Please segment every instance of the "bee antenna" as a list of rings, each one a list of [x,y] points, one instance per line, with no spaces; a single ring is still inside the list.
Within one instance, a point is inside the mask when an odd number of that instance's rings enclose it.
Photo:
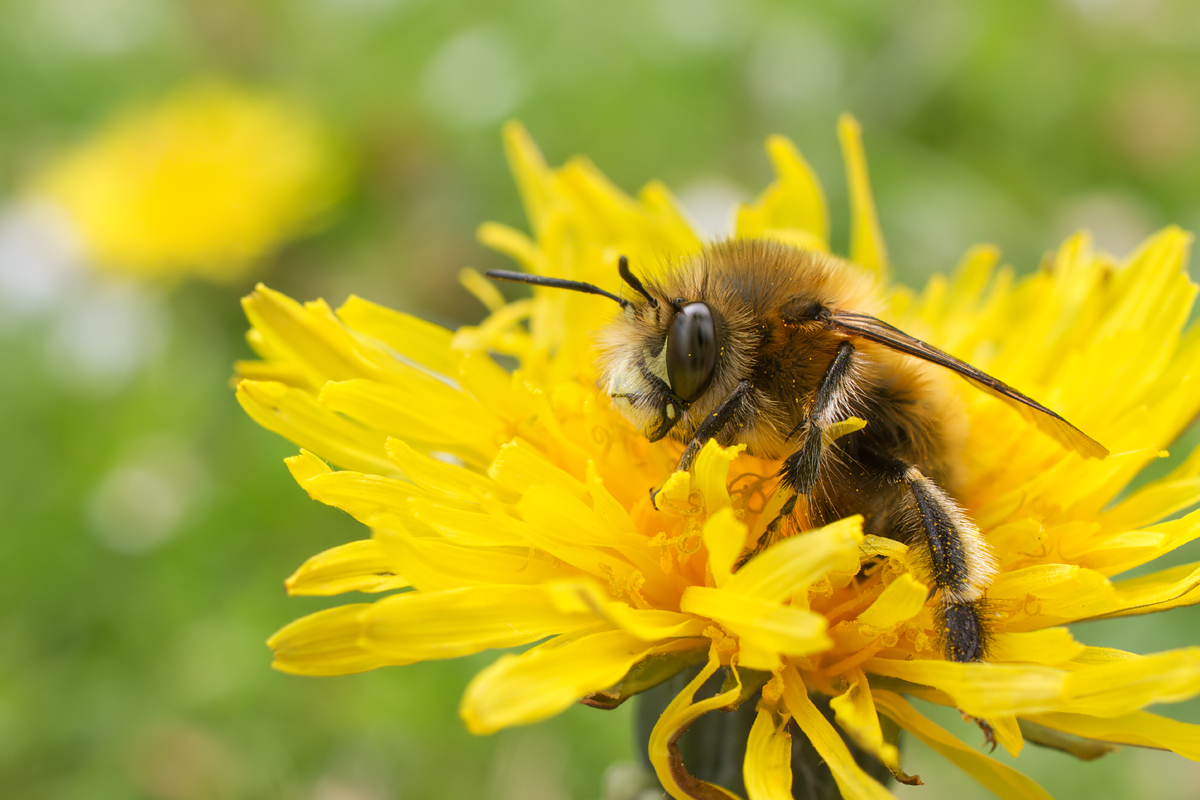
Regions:
[[[490,278],[565,289],[578,292],[599,295],[615,301],[624,308],[628,308],[632,306],[630,302],[598,287],[588,283],[508,271],[498,270],[488,270],[485,274]]]
[[[618,270],[621,277],[628,285],[645,298],[651,306],[657,308],[659,304],[657,300],[647,291],[641,282],[632,272],[629,266],[627,256],[621,255],[619,259],[619,263]]]

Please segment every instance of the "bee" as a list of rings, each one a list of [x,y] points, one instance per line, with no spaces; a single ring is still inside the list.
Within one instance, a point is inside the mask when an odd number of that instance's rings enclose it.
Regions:
[[[820,525],[853,514],[863,515],[865,532],[902,541],[919,553],[928,577],[945,658],[959,663],[984,660],[988,635],[982,599],[997,570],[993,550],[955,499],[961,483],[966,416],[959,396],[946,385],[951,371],[1015,408],[1063,446],[1091,458],[1106,458],[1108,450],[1057,414],[994,377],[878,319],[882,306],[873,277],[855,265],[825,254],[764,240],[732,240],[712,245],[653,280],[641,281],[621,256],[617,272],[633,293],[628,299],[586,283],[493,270],[489,277],[596,294],[617,302],[623,310],[598,334],[601,384],[618,410],[652,442],[670,437],[686,444],[677,467],[686,471],[708,439],[726,446],[743,442],[750,454],[783,461],[779,475],[787,498],[762,535],[738,560],[739,567],[786,533],[785,526],[801,502],[810,522]],[[864,419],[865,427],[830,441],[825,433],[830,426],[851,417]]]

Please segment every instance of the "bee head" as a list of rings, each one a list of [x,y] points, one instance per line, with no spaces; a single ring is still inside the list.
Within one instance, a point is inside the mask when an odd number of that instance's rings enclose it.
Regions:
[[[591,284],[503,271],[488,271],[489,277],[554,287],[604,296],[620,304],[624,311],[599,335],[603,373],[601,383],[613,400],[615,407],[653,442],[668,436],[692,405],[704,395],[717,371],[720,325],[707,303],[668,295],[656,296],[631,272],[627,258],[621,255],[618,268],[621,279],[641,297],[641,303],[624,299]]]
[[[622,257],[619,268],[622,279],[646,301],[632,307],[602,332],[600,338],[603,372],[601,384],[608,392],[616,408],[652,442],[669,435],[687,415],[690,408],[705,395],[718,369],[721,329],[719,318],[706,302],[667,295],[659,286],[650,292],[630,271],[626,259]]]

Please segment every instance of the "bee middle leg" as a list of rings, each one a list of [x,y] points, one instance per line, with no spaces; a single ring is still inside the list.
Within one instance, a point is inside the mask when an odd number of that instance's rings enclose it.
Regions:
[[[779,538],[781,526],[793,513],[800,497],[810,497],[822,476],[822,467],[827,458],[825,436],[826,429],[834,422],[841,405],[839,401],[850,378],[855,348],[851,342],[845,341],[839,344],[814,393],[808,413],[791,435],[801,434],[801,444],[784,462],[781,471],[783,488],[792,492],[775,518],[771,520],[753,548],[744,553],[735,564],[736,570]]]

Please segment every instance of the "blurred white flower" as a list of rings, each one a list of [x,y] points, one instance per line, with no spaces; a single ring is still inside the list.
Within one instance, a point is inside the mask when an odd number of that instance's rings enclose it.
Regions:
[[[0,327],[11,327],[29,317],[43,313],[60,302],[70,285],[79,283],[82,279],[80,244],[68,221],[57,207],[48,202],[26,201],[0,210]]]
[[[104,545],[117,552],[139,554],[159,546],[177,533],[188,516],[195,513],[207,494],[209,482],[208,472],[197,453],[185,443],[169,436],[157,436],[135,443],[128,454],[102,480],[91,496],[89,515],[93,532]]]
[[[67,389],[93,394],[103,394],[121,389],[161,353],[166,344],[170,326],[170,315],[161,291],[129,282],[79,278],[81,284],[62,298],[62,304],[52,324],[46,344],[49,371]]]
[[[524,83],[511,40],[505,35],[491,28],[474,28],[461,33],[448,41],[429,60],[421,80],[421,96],[430,110],[445,122],[458,127],[470,128],[492,124],[502,119],[513,110],[524,92]]]

